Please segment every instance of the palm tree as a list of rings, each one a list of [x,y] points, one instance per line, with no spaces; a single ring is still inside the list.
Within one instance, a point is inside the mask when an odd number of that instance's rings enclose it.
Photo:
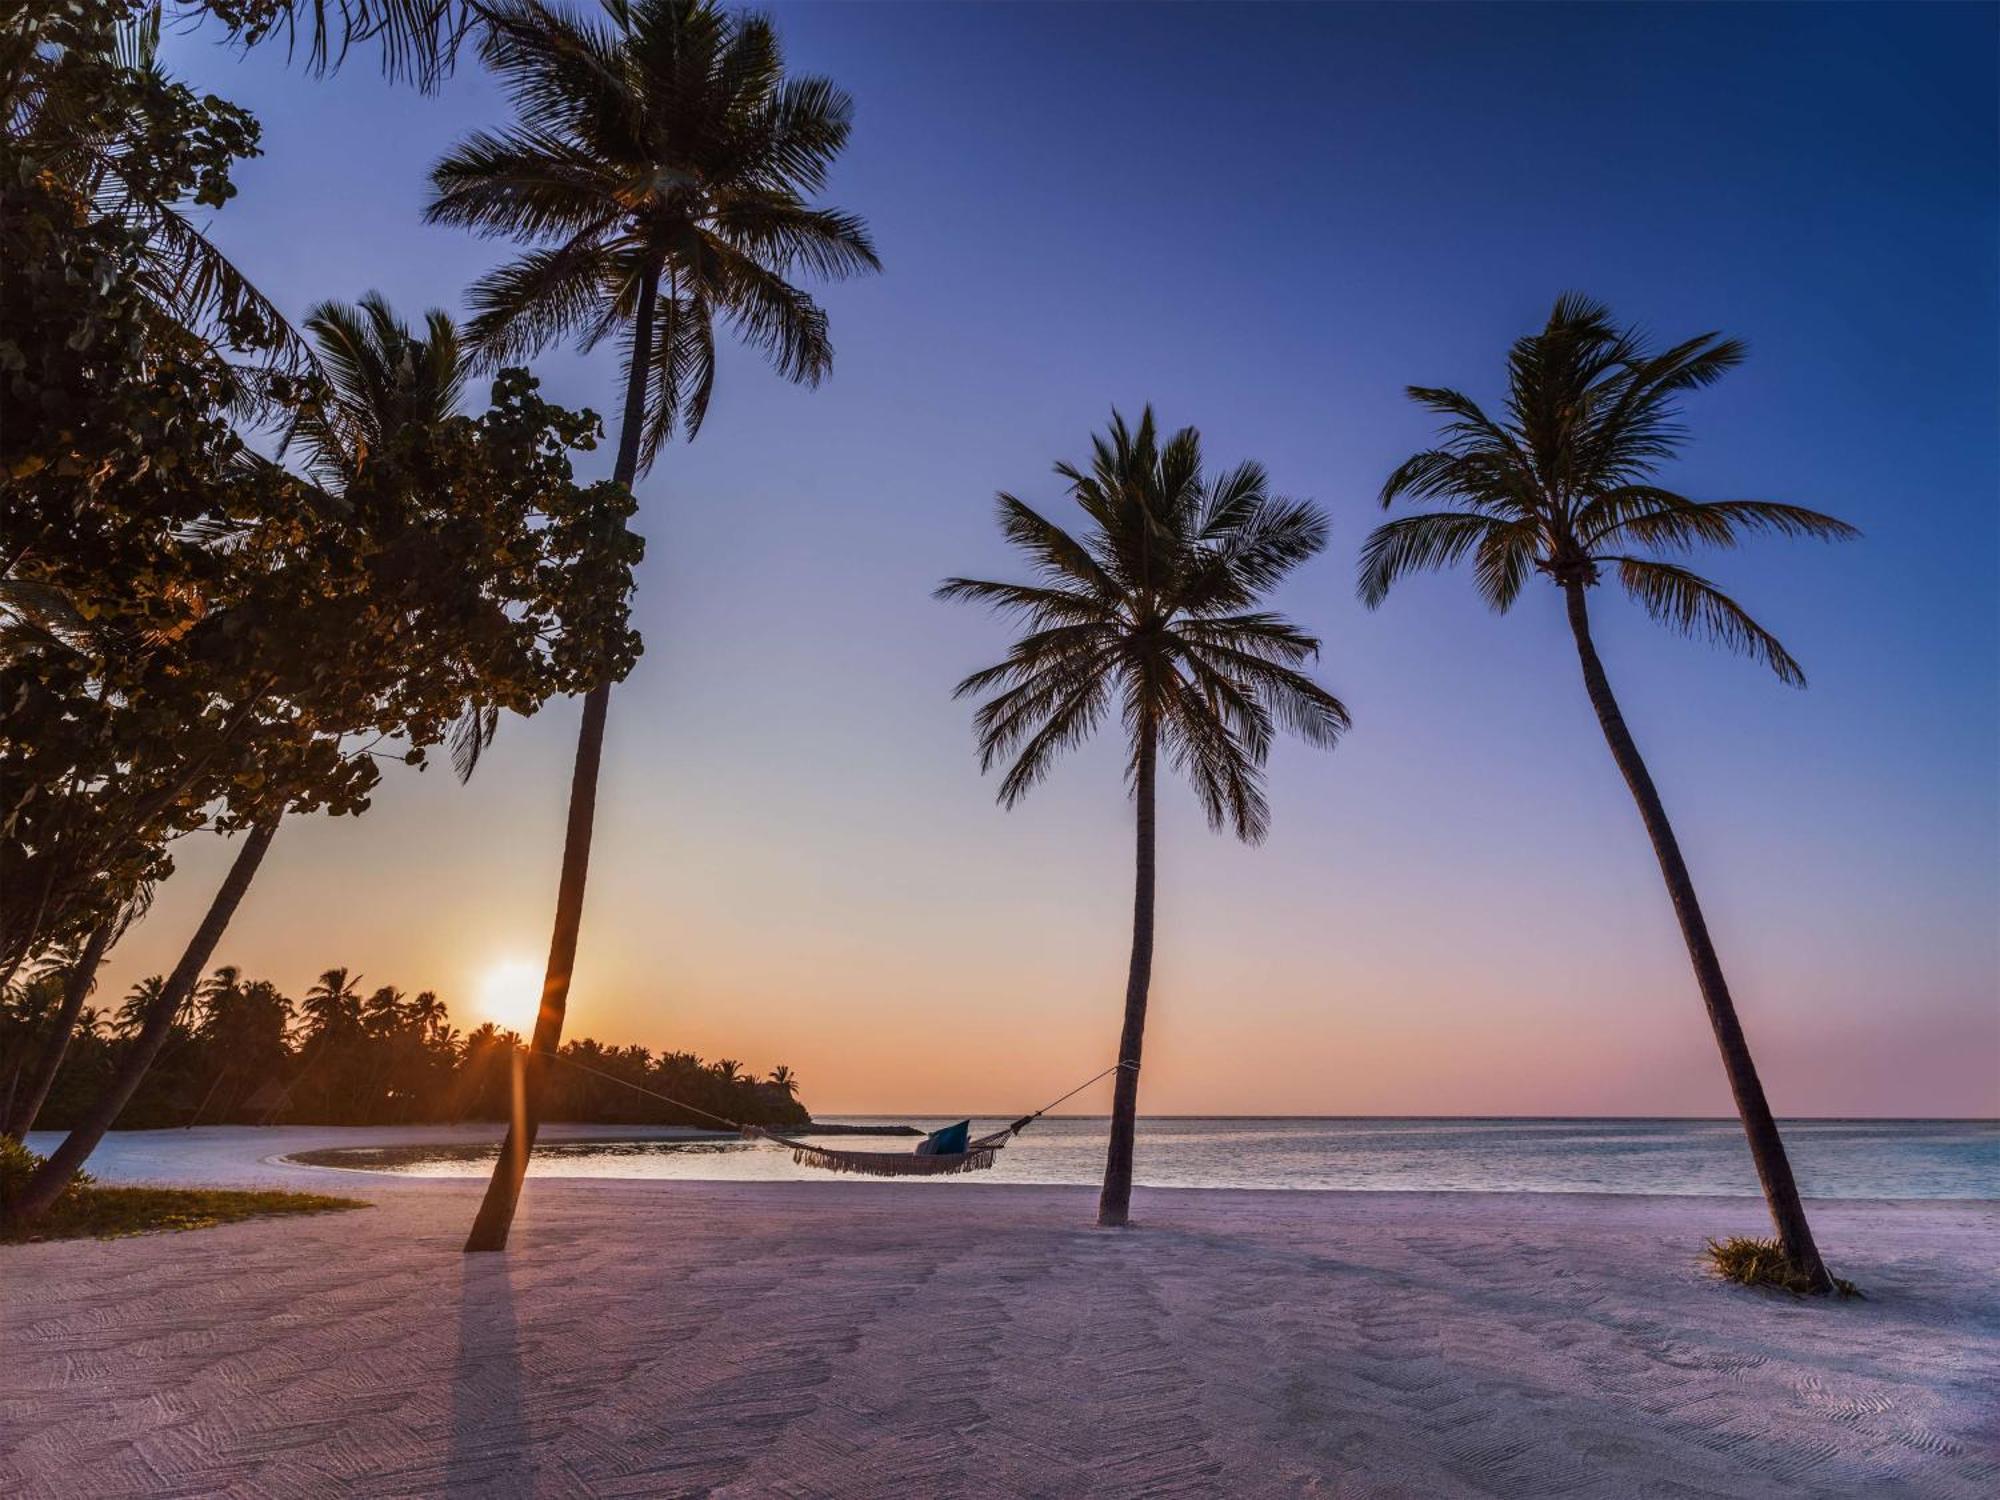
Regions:
[[[500,0],[486,8],[481,55],[512,91],[517,120],[507,130],[475,133],[435,167],[427,219],[528,241],[535,247],[473,288],[471,334],[489,362],[521,357],[573,336],[587,349],[618,333],[626,349],[623,413],[613,480],[629,488],[670,437],[698,432],[710,398],[718,317],[791,380],[816,385],[832,364],[825,312],[788,277],[800,270],[831,279],[880,268],[861,220],[810,202],[849,137],[850,98],[822,77],[786,77],[775,32],[764,17],[728,14],[710,0],[605,0],[608,26],[529,0]],[[542,1058],[558,1049],[580,926],[610,682],[586,694],[573,776],[554,931],[526,1077],[524,1117],[512,1122],[467,1250],[504,1249],[539,1118]]]
[[[448,1030],[448,1008],[435,991],[425,990],[420,992],[408,1003],[407,1014],[410,1022],[428,1037],[434,1037]]]
[[[323,972],[308,990],[299,1008],[307,1023],[308,1042],[319,1045],[359,1032],[362,1024],[362,1000],[357,988],[360,977],[344,967],[335,967]]]
[[[293,1003],[268,981],[243,981],[240,971],[231,965],[217,968],[204,988],[206,1007],[200,1030],[201,1038],[223,1059],[229,1072],[254,1076],[277,1072],[287,1058],[286,1037],[292,1015]]]
[[[1130,743],[1127,775],[1136,800],[1136,871],[1133,937],[1100,1225],[1121,1226],[1128,1221],[1140,1060],[1151,972],[1155,863],[1155,784],[1161,751],[1192,785],[1212,827],[1258,843],[1269,829],[1261,772],[1277,727],[1287,728],[1314,745],[1330,747],[1351,722],[1343,705],[1298,668],[1317,656],[1319,642],[1281,615],[1256,606],[1280,579],[1326,545],[1326,519],[1313,504],[1272,496],[1263,467],[1249,461],[1212,478],[1204,471],[1198,432],[1186,427],[1160,445],[1150,407],[1134,431],[1114,412],[1109,438],[1096,438],[1089,472],[1064,463],[1055,468],[1090,525],[1079,539],[1008,493],[997,498],[1001,531],[1029,559],[1036,581],[1023,584],[952,578],[938,596],[983,603],[1021,618],[1027,629],[1002,662],[964,678],[955,696],[989,695],[974,717],[984,771],[1010,759],[997,798],[1010,808],[1047,774],[1060,754],[1088,737],[1114,705]]]
[[[393,986],[383,986],[372,992],[362,1004],[361,1014],[364,1030],[375,1036],[387,1036],[404,1028],[408,1021],[404,992]]]
[[[277,828],[274,820],[254,822],[177,964],[144,1005],[141,1021],[105,1087],[8,1207],[8,1216],[22,1224],[39,1217],[64,1190],[134,1094],[176,1026],[180,1014],[262,862]]]
[[[239,965],[219,965],[211,973],[209,978],[196,987],[196,999],[203,1006],[205,1019],[212,1014],[218,1006],[227,1005],[241,992],[243,977]]]
[[[165,989],[167,976],[156,974],[137,980],[112,1019],[112,1031],[118,1038],[127,1039],[137,1035],[144,1023],[149,1008],[157,1004]]]
[[[440,308],[427,310],[421,337],[397,314],[381,293],[370,291],[354,305],[326,299],[309,312],[305,325],[322,379],[320,399],[299,408],[284,436],[279,453],[300,452],[313,479],[335,493],[344,492],[373,455],[407,431],[435,431],[456,417],[473,366],[454,319]],[[468,782],[497,732],[501,712],[496,706],[467,706],[453,726],[449,745],[459,781]]]
[[[1755,1068],[1687,866],[1649,770],[1621,713],[1591,636],[1586,596],[1609,572],[1651,617],[1685,634],[1702,636],[1765,663],[1786,683],[1803,687],[1804,673],[1778,641],[1714,584],[1657,552],[1686,552],[1699,545],[1730,546],[1749,533],[1836,539],[1858,534],[1840,520],[1798,506],[1758,500],[1695,501],[1654,484],[1653,474],[1681,445],[1676,398],[1715,381],[1744,358],[1744,345],[1709,332],[1656,352],[1634,331],[1617,329],[1607,308],[1578,295],[1559,298],[1543,331],[1517,340],[1511,352],[1505,414],[1497,420],[1454,390],[1410,387],[1410,398],[1445,418],[1440,446],[1413,455],[1392,474],[1380,494],[1385,509],[1404,497],[1452,502],[1457,508],[1402,517],[1378,527],[1363,545],[1360,597],[1374,608],[1402,575],[1471,558],[1476,588],[1495,611],[1509,610],[1532,573],[1540,572],[1561,590],[1590,698],[1609,748],[1636,802],[1666,881],[1784,1254],[1823,1292],[1834,1288],[1812,1236],[1784,1147]]]
[[[789,1066],[780,1064],[774,1067],[768,1075],[768,1082],[789,1096],[795,1096],[799,1089],[798,1078]]]
[[[379,292],[369,292],[355,306],[328,299],[311,309],[305,323],[328,386],[323,399],[299,409],[280,450],[302,449],[314,477],[335,490],[344,489],[370,457],[408,428],[436,429],[456,414],[470,370],[456,325],[445,311],[428,310],[421,338],[398,316]]]
[[[32,1130],[59,1073],[86,1006],[84,1002],[94,988],[104,955],[130,922],[150,902],[150,886],[135,901],[98,924],[86,938],[66,974],[59,1003],[47,1029],[46,1037],[24,1080],[0,1133],[19,1139]]]

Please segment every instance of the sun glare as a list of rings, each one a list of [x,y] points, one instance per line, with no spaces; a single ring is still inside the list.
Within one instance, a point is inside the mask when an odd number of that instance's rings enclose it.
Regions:
[[[531,1033],[538,1011],[543,975],[538,966],[516,957],[496,961],[487,971],[480,985],[480,1003],[485,1017],[498,1027],[514,1030],[525,1038]]]

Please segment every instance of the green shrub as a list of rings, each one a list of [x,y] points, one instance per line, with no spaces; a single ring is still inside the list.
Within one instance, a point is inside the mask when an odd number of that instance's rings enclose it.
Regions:
[[[1708,1240],[1703,1258],[1711,1271],[1720,1278],[1749,1287],[1781,1290],[1800,1297],[1814,1294],[1815,1288],[1806,1271],[1787,1258],[1777,1240],[1738,1236],[1722,1241]],[[1863,1296],[1855,1283],[1834,1276],[1834,1287],[1842,1298]]]
[[[0,1215],[4,1215],[10,1210],[15,1199],[47,1159],[12,1137],[0,1136]],[[89,1174],[79,1171],[72,1178],[59,1201],[73,1199],[80,1190],[91,1185],[93,1181]]]

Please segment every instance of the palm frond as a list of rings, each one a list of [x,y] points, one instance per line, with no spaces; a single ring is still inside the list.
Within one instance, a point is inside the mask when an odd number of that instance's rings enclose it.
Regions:
[[[1100,597],[1066,589],[951,577],[934,590],[934,598],[986,604],[1000,610],[1020,612],[1038,626],[1108,622],[1110,618]]]
[[[1004,669],[988,669],[993,675],[976,690],[1009,678],[1013,683],[981,705],[973,720],[982,772],[990,771],[1057,709],[1094,681],[1109,688],[1111,656],[1085,646],[1058,659],[1028,660],[1016,653]]]
[[[1840,541],[1860,537],[1858,528],[1818,511],[1786,503],[1751,500],[1694,501],[1652,486],[1625,486],[1601,496],[1582,517],[1588,528],[1581,539],[1592,549],[1620,540],[1645,546],[1692,550],[1700,545],[1734,547],[1745,533]]]
[[[5,662],[22,653],[40,647],[57,647],[67,651],[82,650],[89,638],[88,622],[79,614],[68,592],[53,584],[29,578],[0,578],[0,662]]]
[[[467,331],[481,367],[489,369],[534,356],[549,344],[593,325],[593,316],[618,278],[614,256],[592,228],[561,247],[532,251],[486,275],[469,290],[468,299],[474,314]]]
[[[715,373],[715,347],[712,309],[700,297],[671,295],[659,298],[656,304],[653,346],[650,357],[651,382],[640,461],[641,470],[649,470],[660,449],[680,431],[691,440],[700,430],[712,395]],[[627,379],[634,351],[627,349]]]
[[[1231,681],[1238,692],[1251,696],[1271,717],[1311,745],[1330,749],[1351,726],[1351,718],[1343,703],[1304,673],[1237,646],[1207,642],[1187,642],[1186,657],[1200,664],[1204,682],[1218,677]]]
[[[1441,569],[1455,563],[1505,524],[1489,516],[1466,512],[1437,512],[1398,518],[1375,527],[1363,543],[1357,588],[1361,599],[1370,609],[1379,606],[1395,582],[1412,573]]]
[[[1266,610],[1234,615],[1189,617],[1175,622],[1174,634],[1192,643],[1225,645],[1268,661],[1294,666],[1317,657],[1320,647],[1319,640],[1282,615]]]
[[[996,799],[1010,809],[1035,785],[1044,779],[1062,752],[1086,740],[1101,719],[1108,699],[1108,679],[1096,674],[1078,683],[1051,708],[1001,780]]]
[[[303,50],[309,71],[326,74],[339,68],[357,43],[373,43],[379,50],[383,73],[393,81],[407,79],[429,93],[452,71],[457,47],[478,7],[467,0],[276,0],[270,5],[219,7],[238,41],[248,46],[282,33],[289,54]]]
[[[487,237],[501,236],[534,240],[574,238],[581,230],[606,231],[616,218],[612,205],[627,187],[615,169],[590,155],[578,142],[545,127],[521,126],[499,131],[475,131],[432,167],[433,196],[425,208],[426,222],[471,228]]]
[[[1329,537],[1326,515],[1310,502],[1261,495],[1239,506],[1234,524],[1213,533],[1213,566],[1199,570],[1176,595],[1187,609],[1239,609],[1276,586],[1282,578],[1323,550]],[[1214,586],[1226,578],[1226,587]]]
[[[497,734],[500,715],[496,707],[468,705],[451,726],[449,745],[454,771],[461,783],[468,782],[475,772],[484,752],[490,747]]]
[[[1607,559],[1617,565],[1619,580],[1628,593],[1655,619],[1687,635],[1705,638],[1730,650],[1764,662],[1785,684],[1805,687],[1804,671],[1775,638],[1753,620],[1743,608],[1705,579],[1682,567],[1652,559],[1621,556]]]
[[[811,296],[753,258],[714,238],[708,241],[718,263],[715,299],[742,340],[760,351],[785,380],[816,387],[831,369],[833,355],[827,316]]]
[[[1053,582],[1075,582],[1104,598],[1116,595],[1117,587],[1088,548],[1063,529],[1014,496],[1002,492],[997,501],[1001,533],[1013,545],[1025,552],[1041,574]]]
[[[1229,830],[1245,843],[1258,844],[1269,834],[1269,805],[1262,789],[1261,767],[1270,741],[1268,722],[1260,710],[1242,728],[1252,730],[1248,736],[1215,712],[1201,691],[1178,674],[1167,672],[1150,698],[1170,764],[1190,782],[1212,831]]]
[[[866,224],[858,216],[837,210],[814,208],[788,196],[769,192],[721,201],[714,216],[714,233],[738,252],[784,276],[801,268],[825,280],[837,280],[882,269]]]

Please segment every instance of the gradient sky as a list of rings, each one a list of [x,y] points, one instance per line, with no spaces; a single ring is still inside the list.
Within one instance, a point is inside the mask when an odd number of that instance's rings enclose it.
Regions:
[[[1776,1108],[1792,1114],[1993,1114],[2000,1106],[2000,645],[1996,442],[1996,12],[1993,7],[937,7],[818,4],[777,8],[792,65],[834,75],[859,101],[858,129],[830,196],[871,220],[888,273],[828,291],[838,366],[819,392],[786,388],[748,355],[727,356],[707,429],[641,481],[643,664],[616,695],[571,1033],[794,1066],[817,1111],[1015,1111],[1042,1103],[1113,1056],[1130,930],[1130,817],[1113,744],[1079,754],[1014,813],[995,808],[950,683],[1004,649],[1001,623],[927,597],[943,574],[1016,572],[990,521],[996,488],[1055,504],[1052,461],[1081,454],[1113,404],[1201,427],[1212,462],[1251,457],[1332,513],[1334,543],[1278,600],[1326,641],[1321,673],[1357,718],[1334,754],[1283,745],[1272,762],[1273,836],[1254,851],[1207,833],[1183,789],[1164,793],[1159,940],[1143,1108],[1151,1113],[1726,1113],[1729,1099],[1655,863],[1589,710],[1553,590],[1493,618],[1460,575],[1413,583],[1371,615],[1353,599],[1353,558],[1384,474],[1430,432],[1402,385],[1441,382],[1494,398],[1506,345],[1575,287],[1668,337],[1719,327],[1751,342],[1750,365],[1690,405],[1695,441],[1670,478],[1689,493],[1794,499],[1857,522],[1862,543],[1754,545],[1711,566],[1802,659],[1813,685],[1795,693],[1749,662],[1661,633],[1619,597],[1599,595],[1599,645],[1680,830]],[[550,917],[577,707],[506,727],[474,784],[392,771],[366,817],[288,824],[219,956],[298,991],[330,963],[408,988],[433,987],[472,1025],[483,975],[508,958],[539,964]],[[364,59],[318,82],[268,48],[243,62],[198,34],[169,42],[169,65],[260,115],[267,149],[211,232],[289,312],[378,287],[405,311],[447,306],[506,248],[419,223],[428,165],[461,133],[505,118],[499,91],[470,62],[436,99],[385,86]],[[109,967],[109,993],[172,963],[226,856],[205,837]],[[536,366],[555,400],[613,409],[617,360],[552,352]]]

